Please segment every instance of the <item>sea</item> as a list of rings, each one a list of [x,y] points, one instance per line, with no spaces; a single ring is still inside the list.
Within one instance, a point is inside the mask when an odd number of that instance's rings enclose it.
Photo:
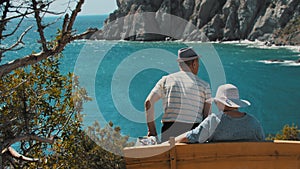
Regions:
[[[93,101],[85,103],[83,112],[84,116],[84,128],[92,125],[95,121],[99,121],[103,128],[110,120],[116,126],[120,126],[122,134],[134,139],[147,134],[147,127],[144,110],[144,101],[151,90],[162,76],[178,71],[177,58],[177,50],[183,47],[192,47],[202,56],[198,76],[210,84],[213,97],[219,84],[232,83],[240,89],[240,97],[251,102],[251,106],[241,110],[253,115],[260,121],[266,134],[275,134],[281,130],[285,124],[300,126],[300,63],[295,62],[300,58],[300,46],[266,46],[261,42],[238,41],[228,42],[191,42],[175,41],[153,42],[140,42],[93,40],[78,40],[68,45],[63,52],[60,68],[63,73],[73,72],[78,75],[81,85],[86,88]],[[22,57],[35,51],[39,51],[36,28],[34,26],[24,38],[25,48],[7,53],[1,63],[8,62],[18,57]],[[102,28],[106,15],[97,16],[79,16],[75,23],[76,33],[82,33],[88,28]],[[7,46],[17,39],[21,32],[34,23],[33,19],[27,18],[26,22],[19,28],[15,37],[1,43]],[[163,112],[161,100],[155,106],[155,112],[156,126],[159,133],[161,125],[160,121]],[[53,40],[62,20],[58,20],[58,22],[45,29],[47,38]],[[44,22],[55,22],[57,18],[47,17]],[[12,22],[7,32],[16,27],[16,23]],[[214,106],[213,112],[217,111]]]

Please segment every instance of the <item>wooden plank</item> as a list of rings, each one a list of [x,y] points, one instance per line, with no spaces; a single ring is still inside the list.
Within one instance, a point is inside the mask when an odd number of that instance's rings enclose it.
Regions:
[[[176,154],[175,138],[174,137],[170,137],[170,141],[169,139],[171,149],[170,150],[170,168],[172,169],[176,169],[176,164],[177,166],[176,161],[177,161]]]
[[[176,144],[173,150],[172,146],[164,145],[149,146],[136,148],[126,149],[124,151],[125,153],[126,165],[128,169],[143,168],[165,168],[176,167],[176,169],[183,169],[187,168],[192,169],[209,167],[210,168],[235,169],[241,168],[246,169],[300,169],[300,143],[293,141],[278,141],[274,142],[243,142],[219,143],[197,144]],[[140,153],[144,156],[147,155],[147,157],[135,159],[126,157],[126,154],[135,155]],[[152,150],[155,155],[150,157]],[[163,153],[157,154],[159,149]],[[172,163],[172,158],[177,159]],[[130,153],[126,151],[132,151]]]
[[[152,163],[148,163],[132,164],[126,164],[126,169],[167,169],[171,166],[170,165],[169,161],[167,161],[162,163],[158,163],[160,162]]]
[[[130,158],[145,158],[149,157],[158,156],[164,153],[169,151],[170,150],[170,146],[167,144],[162,145],[162,144],[160,145],[153,145],[145,146],[129,147],[125,148],[123,152],[124,152],[124,156]]]
[[[126,164],[126,168],[129,169],[142,169],[140,168],[147,169],[154,169],[152,168],[164,169],[169,168],[170,164],[169,158],[169,154],[170,146],[168,145],[151,145],[149,146],[129,147],[124,149],[124,153]]]
[[[248,160],[250,159],[241,158],[219,159],[210,159],[210,161],[201,161],[197,160],[189,161],[181,161],[177,162],[177,169],[184,169],[188,168],[189,169],[210,168],[234,169],[299,169],[300,166],[298,162],[292,159],[286,158],[269,158],[262,157],[258,158],[258,160],[255,156],[254,159]]]
[[[277,156],[278,154],[283,155],[289,155],[293,154],[295,155],[300,153],[300,144],[276,144],[269,142],[260,143],[248,142],[250,143],[244,142],[246,143],[225,143],[195,144],[191,144],[186,146],[184,145],[178,145],[176,146],[177,156],[178,161],[182,158],[193,158],[199,156],[197,157],[218,156],[228,157],[235,156],[254,156],[258,155]]]
[[[278,143],[291,144],[300,144],[300,141],[296,141],[286,140],[274,140],[274,143]]]

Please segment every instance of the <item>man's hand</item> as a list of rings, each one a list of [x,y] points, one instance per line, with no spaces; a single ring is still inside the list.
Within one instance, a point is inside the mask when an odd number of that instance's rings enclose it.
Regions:
[[[156,128],[155,124],[154,109],[155,102],[159,100],[161,96],[156,93],[150,93],[146,100],[144,104],[146,114],[146,118],[148,129],[147,137],[148,136],[157,136]]]
[[[157,136],[156,127],[155,128],[155,124],[152,120],[152,122],[149,122],[147,123],[148,127],[148,131],[147,136]]]
[[[153,133],[152,134],[149,130],[147,134],[148,137],[153,136],[157,136],[157,134]]]

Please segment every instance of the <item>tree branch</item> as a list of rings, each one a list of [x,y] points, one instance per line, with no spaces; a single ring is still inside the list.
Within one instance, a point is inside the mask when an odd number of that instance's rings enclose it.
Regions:
[[[5,63],[7,64],[0,65],[0,77],[4,76],[5,75],[18,68],[23,67],[37,63],[42,60],[55,55],[62,52],[67,44],[68,43],[75,40],[79,39],[84,36],[90,33],[91,32],[87,31],[79,35],[71,36],[67,39],[65,41],[61,42],[55,47],[52,49],[47,51],[43,51],[39,53],[35,54],[31,54],[26,56],[22,58],[17,59],[11,62]]]
[[[45,51],[35,54],[28,55],[22,58],[17,59],[5,64],[1,65],[0,68],[0,77],[1,77],[6,74],[7,74],[16,69],[20,67],[23,67],[34,64],[50,56],[52,56],[52,52],[50,51],[44,52]]]
[[[92,33],[95,33],[96,31],[92,29],[90,29],[86,31],[81,34],[79,34],[72,36],[70,40],[73,41],[80,39],[84,39],[82,38],[85,37],[87,35],[88,35]]]
[[[41,159],[36,158],[33,158],[27,157],[18,153],[14,148],[10,147],[8,147],[4,153],[8,151],[12,157],[17,159],[20,160],[28,162],[37,162]]]
[[[67,31],[71,31],[73,27],[73,25],[78,14],[81,10],[81,8],[84,2],[84,0],[80,0],[77,4],[75,10],[74,9],[70,18],[69,25],[68,23]]]
[[[63,24],[62,27],[62,33],[65,34],[63,33],[67,32],[67,27],[69,19],[69,14],[67,13],[64,18]]]
[[[3,147],[9,147],[13,144],[21,141],[26,141],[33,140],[45,143],[53,144],[54,142],[54,137],[47,138],[41,137],[34,135],[27,135],[23,136],[20,136],[16,138],[9,140],[3,143]],[[1,152],[3,151],[2,149]]]
[[[39,53],[35,54],[31,54],[26,56],[22,58],[17,59],[11,62],[1,65],[0,66],[0,77],[4,76],[5,75],[18,68],[23,67],[34,64],[42,60],[60,53],[62,52],[67,44],[88,34],[92,32],[88,31],[87,31],[81,34],[79,34],[72,36],[71,33],[76,18],[78,14],[81,10],[81,8],[84,2],[84,0],[80,0],[77,4],[75,9],[73,10],[70,19],[67,14],[64,20],[64,23],[63,28],[67,31],[63,32],[61,40],[58,41],[57,45],[50,49],[47,48],[47,43],[44,35],[43,28],[39,14],[39,12],[37,8],[37,2],[34,0],[31,1],[36,4],[33,5],[35,10],[35,17],[38,28],[38,31],[40,35],[43,50]]]
[[[49,8],[52,3],[56,1],[55,0],[50,2],[49,2],[45,4],[46,8],[45,11],[43,7],[41,10],[41,12],[54,15],[60,15],[66,13],[67,10],[65,9],[64,11],[60,12],[49,11]]]
[[[27,28],[21,35],[17,41],[17,42],[10,46],[11,47],[6,48],[2,49],[4,48],[0,48],[0,56],[2,56],[2,54],[8,51],[12,50],[18,46],[20,44],[24,44],[23,39],[23,37],[27,34],[30,29],[32,29],[33,26],[31,26]]]
[[[21,14],[8,17],[2,19],[2,22],[7,22],[11,20],[23,17],[27,17],[25,16],[35,13],[33,11],[31,12],[25,11],[27,12],[25,12]]]
[[[14,29],[14,30],[7,34],[3,35],[2,34],[2,38],[4,38],[14,35],[15,33],[19,28],[25,17],[26,16],[22,16],[22,17],[15,28]]]
[[[47,41],[45,36],[44,33],[44,28],[45,28],[42,24],[42,20],[40,16],[40,10],[38,8],[38,2],[37,4],[36,0],[32,0],[32,4],[34,12],[34,16],[35,18],[38,30],[37,30],[39,34],[42,46],[43,51],[48,51],[47,45]]]

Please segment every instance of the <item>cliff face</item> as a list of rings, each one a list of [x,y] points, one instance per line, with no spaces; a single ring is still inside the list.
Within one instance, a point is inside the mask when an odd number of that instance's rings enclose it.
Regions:
[[[298,20],[300,16],[300,0],[117,0],[118,9],[106,19],[104,29],[91,36],[95,39],[115,39],[138,40],[163,40],[167,39],[198,40],[204,41],[209,39],[211,41],[237,40],[244,39],[253,40],[257,39],[263,41],[272,41],[278,43],[291,43],[288,39],[283,37],[280,31]],[[297,38],[299,36],[300,26],[299,24],[288,38],[295,39],[292,43],[296,44],[300,44]]]

